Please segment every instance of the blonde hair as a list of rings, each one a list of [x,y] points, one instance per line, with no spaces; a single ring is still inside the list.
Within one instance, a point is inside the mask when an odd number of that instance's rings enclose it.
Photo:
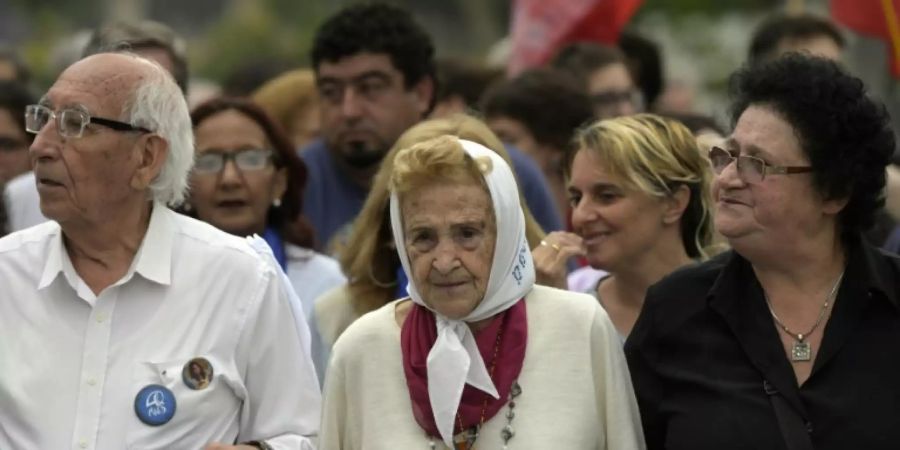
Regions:
[[[395,155],[392,173],[389,183],[389,189],[400,196],[429,184],[436,182],[465,183],[474,181],[484,187],[485,192],[489,192],[483,177],[493,169],[491,159],[483,158],[474,159],[464,150],[456,136],[444,135],[417,143],[411,147],[402,149]]]
[[[496,152],[512,167],[509,156],[501,142],[482,121],[468,115],[456,114],[444,118],[427,120],[419,123],[403,133],[382,161],[362,209],[354,221],[346,246],[341,250],[339,260],[343,270],[349,279],[350,300],[356,312],[362,314],[377,309],[393,299],[396,289],[395,272],[401,265],[395,248],[389,245],[392,241],[389,210],[390,186],[398,153],[402,150],[437,137],[449,135],[479,143]],[[544,233],[522,200],[522,207],[526,223],[526,237],[531,247],[535,246],[544,238]]]
[[[701,151],[693,134],[680,122],[651,114],[638,114],[630,116],[598,121],[578,131],[575,137],[575,150],[568,154],[565,175],[568,180],[571,176],[571,166],[576,152],[582,150],[591,152],[611,175],[624,180],[626,189],[642,192],[655,197],[669,197],[682,184],[690,189],[690,199],[680,222],[682,242],[689,257],[705,259],[709,257],[713,234],[712,222],[710,213],[712,172],[707,156]]]
[[[286,132],[290,132],[297,117],[308,109],[318,105],[317,93],[313,71],[309,69],[296,69],[284,73],[268,81],[252,93],[252,100],[266,111]]]

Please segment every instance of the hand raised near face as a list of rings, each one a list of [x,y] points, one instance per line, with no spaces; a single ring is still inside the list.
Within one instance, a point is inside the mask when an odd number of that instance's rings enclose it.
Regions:
[[[574,233],[559,231],[554,231],[545,236],[541,243],[532,250],[537,279],[537,283],[562,289],[567,289],[567,261],[572,257],[585,255],[582,238]]]

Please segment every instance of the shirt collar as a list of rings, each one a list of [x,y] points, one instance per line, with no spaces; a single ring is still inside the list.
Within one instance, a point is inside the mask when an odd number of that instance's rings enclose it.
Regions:
[[[62,236],[62,231],[58,224],[54,222],[49,241],[47,256],[42,274],[38,285],[38,289],[42,289],[48,286],[57,276],[61,271],[66,276],[70,284],[74,285],[74,279],[70,278],[70,274],[64,269],[64,257],[65,251]]]
[[[148,228],[129,271],[123,279],[128,280],[135,272],[150,280],[165,285],[169,285],[171,280],[171,270],[173,243],[175,228],[173,217],[174,213],[161,203],[154,202]],[[50,238],[48,252],[42,275],[38,285],[38,289],[43,289],[53,282],[61,271],[71,286],[78,286],[78,277],[65,249],[62,231],[57,224]]]
[[[844,280],[858,283],[870,294],[878,293],[900,311],[900,293],[895,279],[900,271],[900,258],[886,253],[867,243],[860,236],[845,241],[845,248],[847,252],[846,265]],[[738,280],[755,279],[750,263],[734,251],[718,256],[723,259],[724,266],[722,271],[709,291],[707,299],[718,301],[735,298],[742,285]],[[752,289],[761,289],[756,281]]]
[[[158,202],[154,202],[149,225],[140,248],[135,256],[134,271],[149,280],[165,285],[169,285],[171,280],[171,274],[173,243],[175,231],[174,213],[163,204]]]
[[[896,281],[900,267],[900,259],[895,255],[889,254],[865,242],[862,238],[858,237],[847,244],[847,262],[846,275],[859,279],[870,295],[878,293],[877,297],[882,297],[891,303],[900,312],[900,293],[898,293],[898,285]]]

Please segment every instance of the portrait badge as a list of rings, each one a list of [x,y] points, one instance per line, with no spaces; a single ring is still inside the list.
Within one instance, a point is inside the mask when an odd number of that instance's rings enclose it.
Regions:
[[[201,390],[206,388],[211,383],[213,376],[213,368],[210,362],[206,359],[202,357],[196,357],[187,362],[184,366],[182,373],[182,378],[186,386],[194,390]]]

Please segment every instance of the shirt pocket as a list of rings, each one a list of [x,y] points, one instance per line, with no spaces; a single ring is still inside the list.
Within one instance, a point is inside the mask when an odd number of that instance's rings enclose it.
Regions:
[[[186,381],[182,374],[187,364],[198,357],[194,356],[162,361],[144,361],[135,363],[132,374],[130,400],[132,409],[126,436],[126,448],[143,450],[158,449],[199,449],[214,441],[231,443],[237,435],[244,388],[237,371],[233,366],[212,355],[200,355],[208,362],[212,372],[208,384],[196,390],[197,383],[188,377]],[[168,422],[155,426],[144,423],[137,415],[135,400],[140,390],[151,385],[160,385],[169,390],[175,400],[174,414]]]

